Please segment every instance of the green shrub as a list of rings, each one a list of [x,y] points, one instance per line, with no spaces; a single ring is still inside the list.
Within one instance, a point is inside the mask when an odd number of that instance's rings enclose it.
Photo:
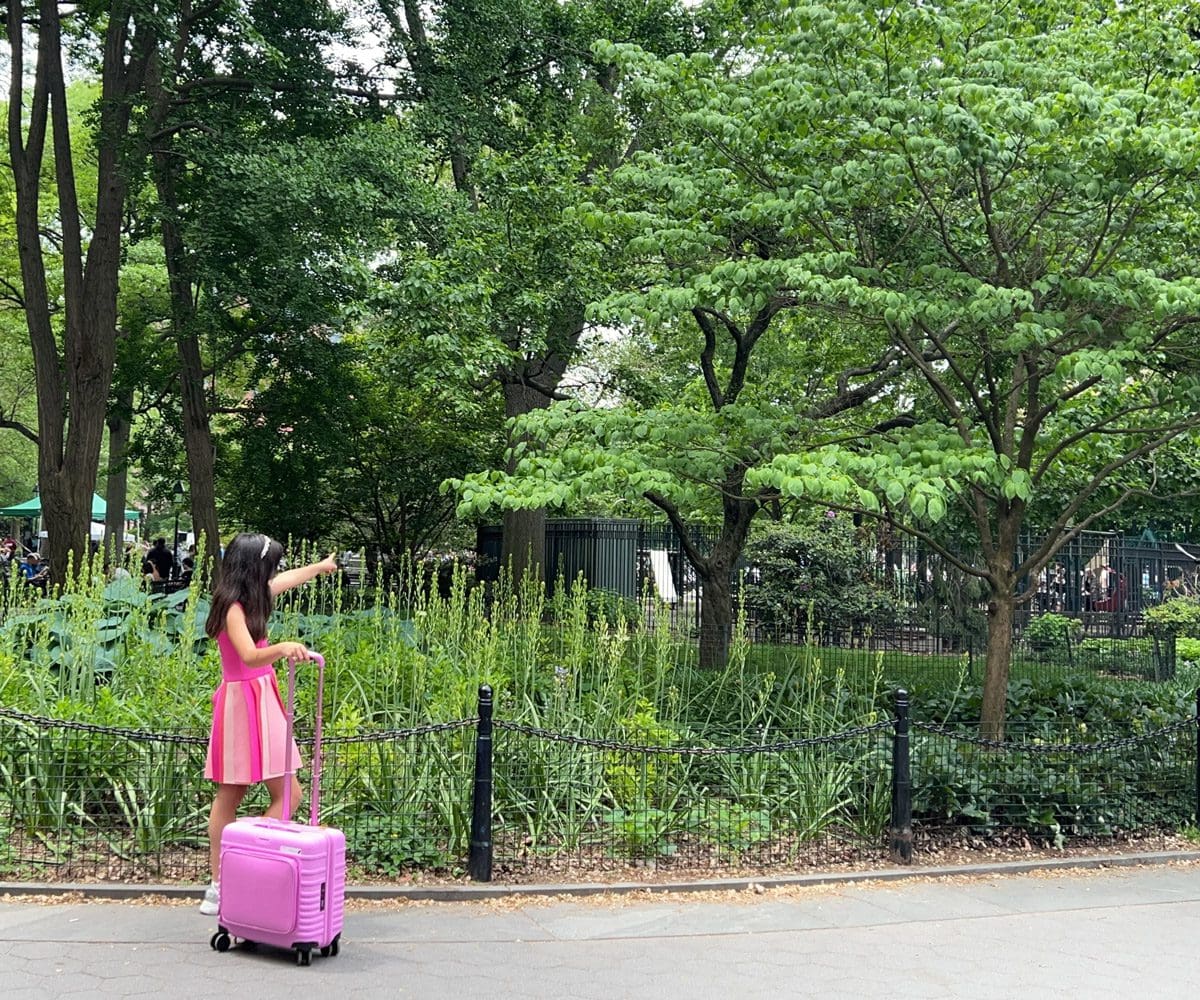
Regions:
[[[588,589],[586,599],[587,614],[589,623],[595,623],[602,620],[611,627],[619,622],[636,623],[641,616],[641,609],[638,603],[633,599],[614,591],[603,589]]]
[[[1177,596],[1146,610],[1145,621],[1148,630],[1158,634],[1173,634],[1195,639],[1200,637],[1200,599],[1186,596]]]
[[[1200,639],[1180,636],[1176,640],[1176,654],[1179,662],[1200,663]]]
[[[1069,645],[1077,642],[1082,633],[1081,623],[1076,619],[1057,613],[1044,613],[1030,619],[1023,632],[1022,637],[1025,643],[1032,649],[1039,652],[1050,652],[1065,651]]]
[[[835,631],[881,625],[895,620],[896,604],[887,585],[877,580],[871,551],[861,543],[848,516],[829,517],[821,515],[809,522],[771,524],[760,531],[746,545],[745,558],[756,570],[743,584],[743,600],[748,613],[762,622],[801,629],[817,627]]]

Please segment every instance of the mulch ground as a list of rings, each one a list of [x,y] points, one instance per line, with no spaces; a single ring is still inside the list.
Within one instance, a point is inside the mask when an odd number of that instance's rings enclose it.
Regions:
[[[600,846],[549,856],[509,854],[497,858],[493,868],[493,884],[520,886],[556,884],[638,883],[660,886],[672,883],[725,879],[777,879],[801,875],[864,873],[910,869],[915,877],[948,868],[1018,862],[1082,860],[1112,856],[1135,857],[1140,853],[1195,852],[1200,846],[1194,838],[1162,833],[1070,841],[1060,849],[1018,832],[984,839],[962,832],[917,836],[911,862],[900,866],[882,846],[826,840],[804,845],[773,845],[767,852],[741,858],[695,849],[674,856],[633,861],[611,857],[611,849]],[[0,881],[50,884],[195,885],[207,879],[207,851],[199,848],[176,850],[145,858],[116,855],[108,844],[75,844],[69,860],[57,859],[48,849],[23,846],[19,860],[0,865]],[[352,867],[347,881],[354,886],[433,887],[472,884],[462,868],[402,871],[384,875]]]

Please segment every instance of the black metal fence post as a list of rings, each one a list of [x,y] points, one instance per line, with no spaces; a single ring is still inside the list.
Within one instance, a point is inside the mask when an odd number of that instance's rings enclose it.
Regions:
[[[1200,827],[1200,723],[1198,723],[1196,729],[1196,771],[1195,775],[1196,785],[1196,798],[1195,802],[1196,810],[1196,825]],[[1200,718],[1200,689],[1198,689],[1196,695],[1196,713],[1198,718]]]
[[[893,740],[891,824],[889,830],[889,852],[893,861],[906,864],[912,861],[912,814],[909,721],[909,697],[907,691],[900,689],[895,692],[895,708],[896,716]]]
[[[469,849],[468,870],[471,881],[491,882],[493,853],[492,836],[492,801],[493,755],[492,739],[493,691],[488,685],[480,685],[478,699],[478,722],[476,738],[475,771],[472,802],[472,814]]]

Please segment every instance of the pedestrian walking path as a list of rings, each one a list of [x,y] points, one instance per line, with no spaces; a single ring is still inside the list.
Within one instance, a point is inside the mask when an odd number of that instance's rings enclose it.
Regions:
[[[265,950],[216,953],[208,945],[214,924],[189,905],[100,902],[38,904],[13,897],[0,904],[0,995],[7,1000],[48,1000],[61,997],[295,998],[301,996],[362,1000],[378,998],[688,998],[940,998],[1071,998],[1191,997],[1200,975],[1200,868],[1193,863],[1085,871],[803,887],[779,891],[546,898],[465,903],[351,903],[340,954],[299,969],[286,953]]]

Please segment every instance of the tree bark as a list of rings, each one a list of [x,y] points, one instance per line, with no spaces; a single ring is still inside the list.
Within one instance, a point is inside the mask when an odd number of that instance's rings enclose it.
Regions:
[[[719,669],[727,663],[734,620],[732,573],[745,545],[753,519],[761,505],[760,498],[742,496],[746,467],[740,463],[729,470],[722,486],[723,521],[719,536],[708,553],[702,552],[692,539],[678,509],[672,501],[654,492],[644,494],[645,498],[664,512],[674,528],[684,555],[701,581],[699,666],[706,669]]]
[[[550,321],[545,344],[538,355],[526,358],[519,369],[501,371],[498,376],[503,392],[506,418],[517,417],[549,406],[554,399],[570,360],[576,352],[585,322],[582,305],[568,304]],[[514,583],[519,581],[527,570],[541,580],[556,567],[545,567],[545,509],[504,512],[502,523],[501,566],[508,566],[511,559]],[[510,337],[506,341],[514,354],[521,358],[524,349],[518,338]],[[514,473],[517,459],[513,457],[507,464],[508,472]],[[510,438],[510,447],[518,442]]]
[[[701,604],[699,647],[699,665],[701,669],[721,669],[727,664],[734,619],[734,608],[729,566],[708,561],[704,572],[697,571],[703,585]]]
[[[182,332],[177,341],[181,365],[180,374],[183,404],[183,431],[187,459],[190,508],[199,562],[194,570],[202,579],[214,581],[219,576],[221,547],[215,497],[215,453],[208,410],[204,394],[204,377],[198,340],[192,327],[192,332]]]
[[[1004,738],[1007,692],[1011,660],[1016,599],[1013,594],[1010,580],[1007,585],[996,588],[989,601],[987,622],[988,630],[983,696],[981,710],[981,734],[984,738],[1000,740]]]
[[[510,567],[514,585],[519,583],[528,571],[541,581],[545,576],[545,508],[529,510],[517,510],[505,511],[502,518],[501,566],[507,571]],[[516,417],[547,406],[550,400],[539,391],[517,381],[505,381],[502,386],[504,395],[506,417]],[[514,456],[508,463],[508,472],[514,472],[517,460]],[[510,447],[518,442],[510,439]],[[549,567],[550,574],[554,572],[554,567]]]
[[[702,583],[699,664],[703,669],[719,669],[727,664],[735,613],[732,579],[734,568],[744,548],[754,516],[759,508],[759,500],[742,497],[745,469],[739,465],[730,472],[724,485],[723,502],[723,519],[721,531],[708,557],[695,566]]]

